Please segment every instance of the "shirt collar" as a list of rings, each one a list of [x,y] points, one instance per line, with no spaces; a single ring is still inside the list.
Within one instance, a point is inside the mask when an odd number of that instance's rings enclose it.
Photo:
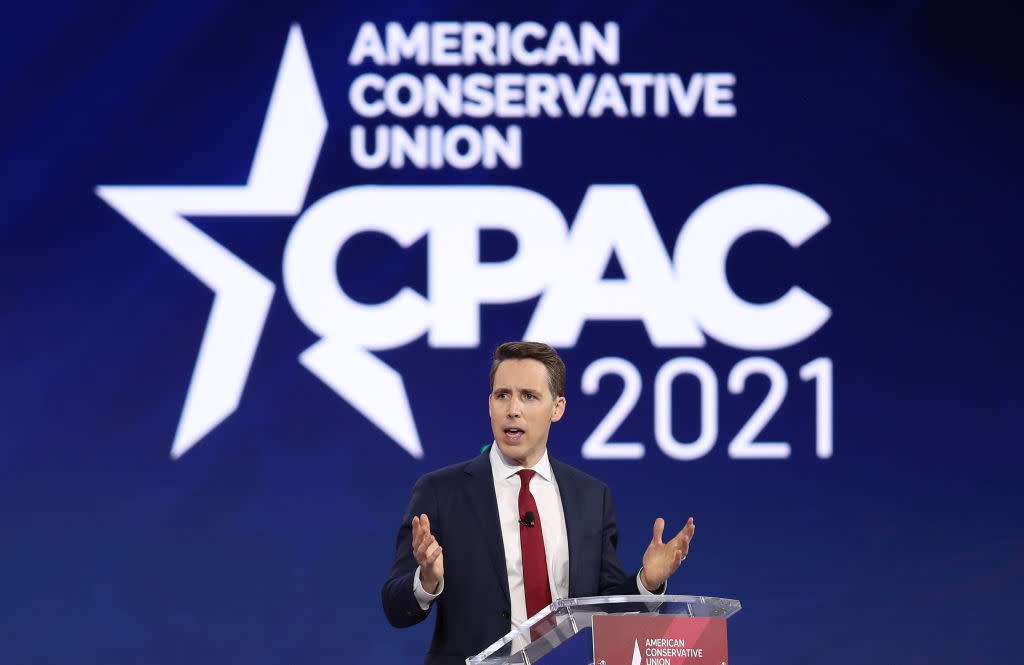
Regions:
[[[512,477],[524,468],[502,454],[496,442],[492,442],[489,456],[492,473],[495,483]],[[553,480],[553,475],[549,458],[545,448],[543,456],[532,468],[536,474],[549,482]]]

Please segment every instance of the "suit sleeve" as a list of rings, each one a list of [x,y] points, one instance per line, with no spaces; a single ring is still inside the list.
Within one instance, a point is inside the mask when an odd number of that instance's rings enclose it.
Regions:
[[[627,576],[623,568],[617,552],[618,532],[614,506],[610,491],[605,485],[604,490],[602,533],[602,561],[600,577],[600,595],[629,595],[638,593],[636,578],[639,570]]]
[[[418,480],[413,489],[412,496],[396,538],[396,546],[393,564],[381,591],[383,608],[388,621],[395,627],[409,627],[422,621],[429,615],[430,609],[423,610],[415,598],[413,587],[414,574],[418,566],[412,551],[412,517],[425,513],[431,519],[431,531],[444,546],[439,534],[440,516],[437,511],[437,502],[432,490],[428,477],[424,476]]]

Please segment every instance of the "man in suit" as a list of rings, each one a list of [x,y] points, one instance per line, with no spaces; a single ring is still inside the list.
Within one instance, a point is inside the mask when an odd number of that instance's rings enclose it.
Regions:
[[[395,560],[381,593],[386,617],[396,627],[411,626],[425,619],[433,606],[437,607],[433,638],[425,660],[426,665],[460,665],[556,598],[664,592],[667,579],[686,557],[694,531],[692,517],[673,539],[663,543],[664,520],[657,519],[639,571],[627,577],[616,552],[618,533],[611,497],[606,484],[547,455],[549,426],[565,414],[565,366],[558,354],[546,344],[512,341],[497,348],[490,376],[489,408],[494,444],[474,459],[429,473],[417,481],[397,539]]]

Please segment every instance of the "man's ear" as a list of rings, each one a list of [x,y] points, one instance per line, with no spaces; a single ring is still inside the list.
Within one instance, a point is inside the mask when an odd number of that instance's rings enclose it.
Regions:
[[[564,396],[556,398],[551,419],[552,423],[560,420],[565,410],[566,400]]]

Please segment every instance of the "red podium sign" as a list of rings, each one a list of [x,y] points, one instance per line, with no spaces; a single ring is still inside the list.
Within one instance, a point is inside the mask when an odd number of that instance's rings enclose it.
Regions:
[[[593,649],[595,665],[728,665],[726,623],[725,618],[699,618],[664,616],[635,616],[609,615],[593,617]]]

